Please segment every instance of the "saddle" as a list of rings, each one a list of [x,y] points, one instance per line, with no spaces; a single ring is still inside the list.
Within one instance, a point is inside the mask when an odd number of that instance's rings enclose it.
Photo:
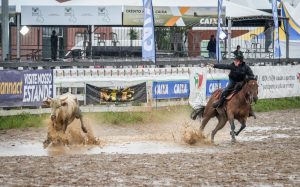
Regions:
[[[243,82],[240,82],[236,83],[236,84],[234,88],[233,88],[231,92],[226,98],[227,102],[229,100],[236,94],[241,90],[245,83]],[[215,97],[218,99],[219,99],[223,91],[222,87],[221,89],[219,89],[215,91],[216,93]]]

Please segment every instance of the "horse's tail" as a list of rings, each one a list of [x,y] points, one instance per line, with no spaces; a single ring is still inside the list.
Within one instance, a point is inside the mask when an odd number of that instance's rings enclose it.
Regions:
[[[193,110],[190,116],[191,118],[191,119],[195,120],[197,117],[198,115],[201,119],[202,118],[204,113],[205,107],[206,106],[200,106],[202,107]]]

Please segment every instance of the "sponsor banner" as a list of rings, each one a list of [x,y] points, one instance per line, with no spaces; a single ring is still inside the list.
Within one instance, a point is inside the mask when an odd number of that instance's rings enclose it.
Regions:
[[[93,104],[110,103],[114,103],[133,102],[131,101],[140,102],[147,102],[146,82],[140,84],[124,88],[118,88],[114,89],[114,88],[103,87],[99,87],[88,84],[86,84],[86,104]]]
[[[267,66],[263,67],[251,67],[254,74],[258,76],[258,82],[259,86],[258,95],[259,99],[264,99],[279,98],[300,96],[300,66]],[[196,108],[200,105],[206,105],[209,98],[214,91],[219,88],[223,88],[227,85],[228,81],[228,75],[229,71],[212,70],[205,68],[195,68],[190,75],[190,93],[189,102],[192,107]]]
[[[190,89],[190,84],[188,80],[186,81],[173,81],[157,82],[153,82],[152,91],[153,99],[162,99],[181,98],[187,98],[189,97]]]
[[[279,33],[278,18],[278,11],[277,0],[272,0],[272,11],[274,23],[275,31],[274,37],[275,35],[274,44],[274,56],[277,57],[281,57],[281,53],[279,37]]]
[[[206,97],[205,93],[206,87],[206,72],[205,68],[193,68],[191,73],[190,76],[190,94],[189,101],[190,105],[194,108],[196,108],[201,105],[205,105],[206,103]]]
[[[195,23],[198,23],[198,26],[216,26],[218,23],[217,7],[178,7],[172,6],[168,7],[162,6],[153,7],[154,13],[155,26],[182,26],[195,25]],[[134,26],[139,26],[143,25],[144,21],[144,15],[143,7],[135,6],[124,6],[123,21],[123,25]],[[223,23],[225,23],[225,7],[223,7],[221,16],[223,20]]]
[[[259,91],[258,95],[259,99],[270,98],[276,98],[291,97],[300,96],[300,66],[271,66],[269,67],[254,67],[252,68],[255,75],[258,75]]]
[[[144,8],[144,16],[143,33],[142,52],[142,57],[143,61],[152,61],[154,64],[156,60],[155,42],[154,31],[154,22],[153,13],[152,0],[143,0]]]
[[[211,96],[214,91],[220,88],[224,88],[226,87],[228,83],[228,79],[226,80],[222,79],[224,80],[207,80],[206,83],[206,96],[209,97]]]
[[[223,24],[221,16],[222,12],[222,8],[223,0],[218,0],[218,26],[216,40],[216,59],[219,64],[222,59],[221,53],[220,40],[220,35],[222,31],[223,33],[221,26],[221,24]]]
[[[52,70],[26,70],[22,71],[10,70],[2,70],[0,73],[0,107],[5,107],[28,106],[40,106],[43,100],[47,97],[53,97],[53,75]]]
[[[22,16],[21,24],[24,25],[122,25],[122,6],[21,6],[21,18]]]
[[[220,70],[208,68],[194,68],[190,75],[190,94],[189,101],[190,105],[194,108],[196,108],[202,105],[204,105],[205,106],[211,95],[216,89],[220,88],[224,88],[228,83],[228,71],[226,70]]]

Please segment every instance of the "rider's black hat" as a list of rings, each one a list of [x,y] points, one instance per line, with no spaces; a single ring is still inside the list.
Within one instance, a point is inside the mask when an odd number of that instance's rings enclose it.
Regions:
[[[243,61],[244,58],[242,53],[237,53],[239,54],[235,56],[235,59],[238,60]]]

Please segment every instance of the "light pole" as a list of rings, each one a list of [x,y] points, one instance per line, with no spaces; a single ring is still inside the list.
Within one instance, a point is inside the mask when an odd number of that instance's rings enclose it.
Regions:
[[[2,61],[4,61],[8,59],[9,53],[9,12],[8,0],[2,0],[2,4],[1,8],[2,12],[1,11],[2,15],[1,14],[2,20],[1,25],[2,27]]]

